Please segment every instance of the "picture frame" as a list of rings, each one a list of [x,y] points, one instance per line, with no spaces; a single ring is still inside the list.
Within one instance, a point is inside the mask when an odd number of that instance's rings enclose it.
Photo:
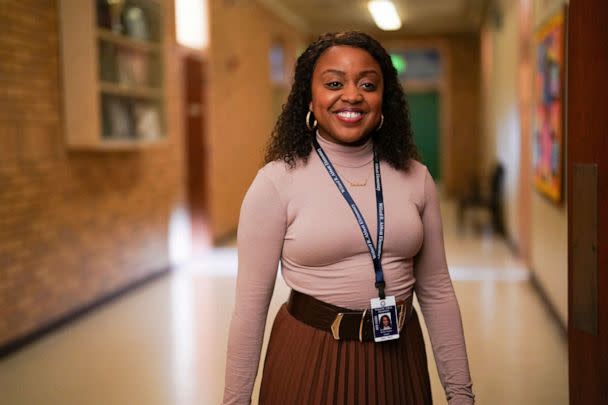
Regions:
[[[538,27],[535,33],[535,41],[536,47],[534,77],[534,116],[533,139],[533,178],[535,188],[539,193],[555,203],[560,204],[563,198],[564,156],[565,133],[564,104],[565,72],[566,10],[565,6],[560,8]]]

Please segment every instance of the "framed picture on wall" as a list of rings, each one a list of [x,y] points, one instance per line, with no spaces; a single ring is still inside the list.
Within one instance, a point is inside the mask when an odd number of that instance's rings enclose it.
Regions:
[[[534,85],[534,95],[533,166],[535,187],[540,193],[556,203],[561,203],[563,192],[564,142],[564,104],[565,68],[565,28],[566,8],[562,6],[559,10],[538,27],[535,34],[536,48],[536,55]]]

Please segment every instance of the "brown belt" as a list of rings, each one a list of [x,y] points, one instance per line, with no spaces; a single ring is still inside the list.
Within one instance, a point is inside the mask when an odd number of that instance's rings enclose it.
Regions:
[[[361,311],[355,311],[339,307],[319,300],[311,296],[292,290],[287,303],[287,310],[293,317],[310,326],[332,333],[335,340],[349,340],[374,341],[371,313],[368,309]],[[399,330],[400,332],[412,313],[412,295],[405,301],[401,301],[397,303],[397,310],[399,321]]]

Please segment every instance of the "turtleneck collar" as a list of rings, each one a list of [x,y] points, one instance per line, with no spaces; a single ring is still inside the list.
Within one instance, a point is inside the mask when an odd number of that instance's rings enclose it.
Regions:
[[[332,163],[332,164],[345,167],[361,167],[370,163],[373,159],[373,142],[371,136],[364,144],[357,146],[347,146],[331,142],[322,137],[317,130],[316,134],[316,138],[323,150],[325,151]]]

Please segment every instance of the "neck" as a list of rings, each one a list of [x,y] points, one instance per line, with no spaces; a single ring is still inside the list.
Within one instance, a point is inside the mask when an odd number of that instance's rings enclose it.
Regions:
[[[361,146],[365,144],[371,139],[371,135],[369,134],[352,143],[342,142],[338,140],[332,138],[325,134],[321,133],[321,131],[317,131],[317,135],[322,138],[328,142],[348,147],[352,147]]]
[[[360,167],[369,164],[373,159],[373,142],[371,136],[367,136],[361,140],[351,144],[339,144],[326,139],[317,132],[316,138],[320,145],[326,153],[334,165],[348,167]]]

